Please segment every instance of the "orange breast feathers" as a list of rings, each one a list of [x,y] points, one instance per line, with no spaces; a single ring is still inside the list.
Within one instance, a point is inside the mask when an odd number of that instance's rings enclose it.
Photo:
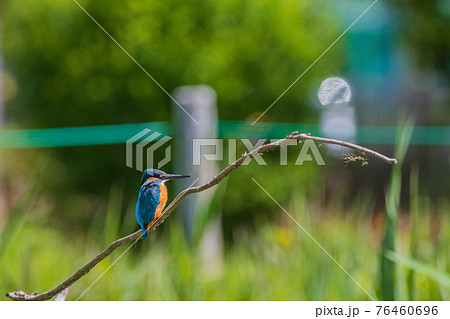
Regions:
[[[167,188],[162,182],[160,185],[160,202],[157,207],[156,210],[154,220],[158,218],[161,214],[167,201],[168,195]]]

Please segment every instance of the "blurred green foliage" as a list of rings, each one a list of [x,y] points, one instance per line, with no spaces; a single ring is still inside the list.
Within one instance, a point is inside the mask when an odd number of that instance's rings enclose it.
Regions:
[[[295,1],[282,2],[273,0],[219,1],[207,0],[183,1],[179,0],[151,1],[126,0],[122,1],[79,1],[82,6],[170,93],[176,86],[202,83],[210,85],[218,92],[219,119],[230,120],[254,119],[284,91],[335,38],[338,33],[337,21],[333,20],[325,2]],[[23,2],[6,0],[2,4],[2,43],[6,70],[12,73],[17,83],[18,91],[6,105],[7,123],[9,127],[30,128],[46,128],[161,121],[170,121],[170,99],[73,1],[42,0],[27,0],[25,9]],[[36,156],[49,158],[53,169],[42,181],[42,187],[56,202],[56,211],[63,211],[65,215],[61,219],[82,228],[107,195],[110,185],[114,183],[124,185],[124,197],[135,199],[138,189],[139,173],[125,166],[125,145],[70,147],[41,150],[5,151],[4,171],[9,184],[26,172],[32,171]],[[263,120],[291,120],[297,122],[315,121],[316,111],[308,107],[308,89],[317,84],[321,73],[317,71],[302,79],[302,85],[278,102],[276,110],[267,114]],[[224,211],[241,217],[243,209],[250,215],[268,204],[249,200],[248,192],[227,192],[232,197]],[[340,48],[336,47],[330,55],[331,63],[324,61],[328,73],[340,68]],[[271,176],[278,193],[287,193],[289,188],[280,172]],[[86,214],[72,208],[85,201],[92,203]],[[243,178],[252,177],[256,169],[249,168]],[[26,162],[20,171],[17,161]],[[306,173],[298,172],[299,178]]]
[[[232,1],[195,0],[144,1],[135,0],[117,1],[85,1],[78,2],[169,92],[180,85],[209,84],[218,92],[219,119],[230,120],[253,119],[277,98],[335,38],[339,31],[335,20],[330,16],[326,2],[258,0]],[[2,3],[3,50],[6,70],[13,74],[18,84],[18,89],[14,97],[5,105],[9,126],[24,128],[44,128],[163,121],[170,120],[170,100],[164,93],[73,1],[43,0],[29,0],[25,3],[7,0]],[[44,156],[51,156],[60,172],[46,177],[42,186],[69,197],[73,191],[106,196],[108,185],[115,181],[134,187],[138,178],[124,166],[125,149],[122,145],[55,149],[46,151]],[[306,123],[315,119],[315,111],[308,107],[307,91],[320,75],[317,71],[304,78],[296,91],[286,95],[263,120],[289,120]],[[331,55],[332,63],[325,64],[329,73],[340,68],[340,48],[336,47]]]
[[[124,1],[79,1],[89,13],[138,61],[169,91],[180,85],[204,83],[211,85],[218,93],[220,119],[243,119],[267,106],[312,62],[323,47],[323,40],[334,35],[332,20],[322,13],[319,6],[308,1],[285,2],[273,1],[222,1],[200,0],[187,2],[174,0],[164,2],[128,0]],[[75,3],[51,0],[39,1],[27,1],[27,10],[23,10],[22,3],[8,0],[4,6],[4,50],[6,65],[18,77],[19,91],[8,112],[23,125],[42,127],[88,125],[163,120],[169,119],[168,98]],[[304,101],[293,94],[287,96],[271,115],[273,119],[284,120],[288,117],[305,121],[307,114]],[[304,81],[311,82],[318,75],[312,75]]]
[[[410,211],[401,205],[395,208],[397,226],[388,230],[396,251],[382,251],[380,217],[385,211],[375,199],[383,189],[372,187],[376,179],[386,181],[389,177],[384,164],[371,161],[369,170],[354,166],[343,169],[343,164],[327,160],[327,169],[308,162],[301,167],[279,166],[279,154],[275,152],[264,156],[269,166],[258,166],[254,162],[232,174],[218,191],[212,209],[221,208],[224,236],[227,241],[223,252],[212,265],[202,254],[200,234],[193,246],[187,246],[178,219],[172,218],[146,241],[137,243],[83,298],[100,300],[249,299],[366,300],[367,296],[262,192],[249,185],[253,176],[374,296],[387,299],[380,280],[379,260],[383,259],[401,270],[389,282],[394,290],[409,293],[393,295],[396,299],[435,300],[450,298],[447,282],[450,264],[449,259],[448,199],[436,199],[422,191],[417,171],[412,180],[411,207],[412,214],[411,229],[400,213]],[[82,0],[81,4],[169,92],[181,84],[210,84],[218,92],[219,118],[225,120],[253,120],[278,97],[343,31],[326,1],[227,0],[109,1]],[[125,167],[125,149],[123,145],[45,149],[2,150],[0,164],[11,207],[8,223],[0,225],[0,287],[4,290],[45,291],[60,282],[99,252],[112,240],[137,229],[134,211],[141,173]],[[3,0],[1,6],[2,47],[9,84],[15,82],[17,87],[6,104],[7,126],[19,128],[46,128],[161,121],[170,121],[170,100],[73,1],[43,0]],[[342,46],[336,45],[317,66],[261,120],[315,124],[317,112],[308,107],[310,94],[324,76],[339,73],[342,65]],[[72,288],[68,299],[74,300],[124,251],[123,246]],[[436,47],[422,46],[423,50],[435,50],[433,66],[440,67],[443,44],[436,40]],[[434,23],[431,15],[422,19],[431,22],[424,25],[416,21],[424,36],[434,37],[438,32],[426,32]],[[196,224],[199,235],[211,221],[208,210]],[[40,157],[49,160],[48,168],[42,171],[37,163]],[[401,190],[386,195],[400,203]],[[395,183],[401,185],[401,168],[396,170]],[[421,155],[430,157],[441,150],[434,149]],[[289,150],[289,158],[296,159],[297,150]],[[361,187],[358,180],[368,179],[367,188]],[[169,185],[170,196],[174,197],[173,186]],[[241,146],[237,154],[247,151]]]
[[[413,131],[413,121],[410,117],[403,125],[399,125],[397,135],[397,140],[395,154],[398,164],[392,168],[391,177],[388,191],[386,195],[386,211],[387,215],[386,222],[382,244],[381,263],[382,296],[384,300],[392,300],[405,299],[404,291],[405,287],[401,284],[394,285],[396,279],[402,283],[405,281],[400,279],[403,275],[401,271],[391,259],[387,258],[386,253],[396,252],[396,236],[399,218],[400,200],[402,184],[402,169]]]
[[[173,215],[145,241],[138,241],[80,300],[371,300],[280,208],[274,208],[275,215],[269,221],[262,210],[259,218],[253,221],[255,232],[247,227],[234,227],[232,247],[227,247],[214,258],[205,258],[200,245],[187,246],[179,221]],[[134,229],[134,208],[128,205],[124,220],[116,210],[124,200],[119,186],[112,186],[110,195],[106,227],[96,227],[96,223],[105,223],[100,214],[93,215],[92,227],[88,232],[69,235],[48,223],[48,203],[39,195],[33,197],[33,203],[27,206],[27,214],[21,217],[20,227],[0,236],[2,242],[15,243],[6,246],[0,259],[0,286],[3,292],[21,289],[28,292],[48,290],[62,281],[102,250],[111,239],[126,235]],[[376,213],[373,197],[362,191],[352,195],[351,205],[345,205],[346,197],[350,196],[346,190],[334,193],[326,205],[321,190],[314,191],[314,180],[306,185],[309,192],[296,190],[282,203],[286,210],[376,299],[382,298],[378,266],[383,251],[379,245],[382,221]],[[428,197],[422,195],[416,200],[422,213],[420,223],[411,228],[405,215],[398,217],[401,225],[395,231],[397,254],[387,254],[402,270],[414,269],[414,300],[448,300],[450,296],[449,276],[450,266],[448,217],[449,201],[436,204],[433,214]],[[76,300],[122,253],[127,247],[120,248],[94,268],[89,274],[73,285],[67,300]],[[409,279],[405,275],[392,283],[396,287],[405,284]],[[408,257],[412,239],[416,243],[414,259]],[[397,297],[397,300],[407,300],[407,296]],[[269,182],[259,180],[265,188]],[[170,228],[162,233],[160,228]]]

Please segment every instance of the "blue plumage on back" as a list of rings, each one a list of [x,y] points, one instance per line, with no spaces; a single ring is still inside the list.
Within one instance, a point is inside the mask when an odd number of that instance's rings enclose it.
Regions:
[[[139,224],[142,230],[143,234],[143,240],[145,240],[147,235],[147,228],[148,224],[152,222],[155,216],[156,210],[159,203],[160,189],[159,183],[155,180],[156,181],[147,182],[149,181],[144,182],[140,189],[138,200],[136,207],[136,217]]]

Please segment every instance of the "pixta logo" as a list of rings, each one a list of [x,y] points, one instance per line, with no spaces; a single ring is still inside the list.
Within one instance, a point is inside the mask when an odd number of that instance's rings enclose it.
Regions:
[[[146,168],[150,167],[159,169],[171,161],[171,149],[170,145],[165,148],[165,157],[156,164],[154,152],[173,138],[165,135],[161,133],[146,128],[126,141],[126,165],[131,168],[135,167],[137,170],[142,171]],[[192,139],[192,166],[199,166],[203,160],[210,161],[224,161],[224,139]],[[315,143],[310,140],[304,140],[294,165],[303,165],[304,162],[315,162],[318,166],[326,165]],[[228,139],[228,166],[237,160],[238,156],[236,155],[238,142],[243,144],[249,153],[266,143],[267,139],[260,139],[256,141],[252,141],[248,139]],[[294,139],[280,146],[280,166],[288,165],[288,156],[287,147],[290,145],[297,145],[298,141]],[[267,165],[260,153],[255,153],[253,158],[258,165]],[[245,161],[242,165],[249,165],[250,159]],[[271,140],[267,142],[273,142],[278,140]]]
[[[135,163],[135,167],[138,171],[142,171],[148,167],[156,167],[159,169],[171,161],[171,147],[170,145],[165,148],[165,157],[157,163],[154,162],[154,152],[168,142],[172,137],[164,135],[161,133],[146,128],[135,135],[126,141],[126,166],[133,168]],[[133,159],[133,153],[135,153],[135,162]],[[144,165],[144,158],[146,158],[146,165]],[[144,152],[146,152],[146,156],[144,156]]]
[[[222,161],[224,160],[223,141],[222,139],[193,139],[193,156],[192,160],[194,166],[202,165],[201,164],[202,157],[207,160]],[[317,165],[326,165],[315,143],[310,140],[305,140],[302,144],[299,154],[294,165],[303,165],[304,162],[315,161]],[[228,139],[228,148],[229,152],[228,157],[228,166],[237,161],[236,150],[237,141],[240,141],[246,148],[250,152],[263,145],[266,143],[266,139],[260,139],[253,143],[248,139],[242,139],[238,140],[234,139]],[[293,139],[287,143],[280,146],[280,165],[284,166],[288,164],[287,158],[288,154],[287,149],[288,145],[297,145],[299,141]],[[255,153],[253,158],[258,165],[267,165],[267,164],[259,153]],[[247,160],[241,165],[248,165],[251,160]],[[270,140],[270,142],[274,142],[278,140]],[[207,152],[203,151],[207,148]]]

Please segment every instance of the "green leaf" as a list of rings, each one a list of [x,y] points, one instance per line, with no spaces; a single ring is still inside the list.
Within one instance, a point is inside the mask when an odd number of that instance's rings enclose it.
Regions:
[[[392,251],[386,251],[385,256],[389,259],[410,269],[423,274],[434,280],[440,284],[445,286],[450,287],[450,277],[448,274],[439,271],[425,264],[414,259],[402,256]]]

